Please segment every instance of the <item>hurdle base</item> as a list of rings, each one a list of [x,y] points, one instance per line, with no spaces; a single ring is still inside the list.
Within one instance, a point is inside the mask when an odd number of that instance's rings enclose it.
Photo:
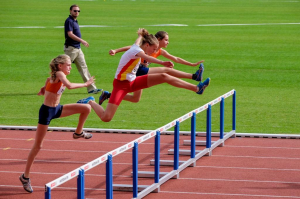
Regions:
[[[113,191],[119,191],[128,192],[132,192],[133,190],[133,185],[125,184],[113,184]],[[148,185],[138,185],[138,192],[140,192],[148,188],[150,186]],[[158,193],[159,191],[159,187],[155,189],[151,192],[155,193]]]
[[[174,164],[174,160],[160,160],[160,165],[163,166],[173,166]],[[155,160],[150,160],[150,165],[153,165],[151,166],[155,165]],[[185,163],[185,161],[179,161],[179,165],[181,165]],[[194,164],[190,164],[189,167],[194,167]]]
[[[191,155],[191,151],[189,150],[181,150],[180,148],[179,153],[179,155],[190,156]],[[174,149],[169,149],[168,152],[169,155],[173,155],[174,153]],[[202,151],[196,150],[195,152],[196,154]]]
[[[206,141],[201,141],[197,140],[199,141],[195,141],[195,145],[198,146],[206,146]],[[191,141],[189,140],[184,140],[184,141],[183,145],[188,146],[192,145],[191,144]],[[216,141],[212,141],[211,144],[212,144]]]
[[[141,178],[154,178],[155,176],[155,172],[149,171],[138,171],[138,177]],[[159,172],[159,178],[161,178],[169,173],[170,172]],[[179,176],[176,175],[171,178],[173,179],[177,179]],[[133,172],[131,172],[131,176],[133,176]]]

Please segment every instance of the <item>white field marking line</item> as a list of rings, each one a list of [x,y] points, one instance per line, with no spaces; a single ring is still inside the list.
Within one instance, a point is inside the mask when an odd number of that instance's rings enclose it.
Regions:
[[[278,183],[289,184],[293,184],[295,183],[300,184],[300,182],[294,182],[278,181],[269,181],[253,180],[242,180],[226,179],[217,179],[201,178],[177,178],[180,180],[190,180],[207,181],[218,181],[235,182],[246,182],[263,183]]]
[[[190,25],[182,24],[158,24],[154,25],[145,25],[148,26],[188,26]]]
[[[225,145],[226,147],[239,148],[251,148],[266,149],[283,149],[296,150],[300,150],[300,147],[298,148],[282,147],[271,147],[255,146],[239,146],[229,145]]]
[[[159,191],[159,193],[163,193],[178,194],[183,194],[188,195],[186,194],[195,195],[210,195],[227,196],[236,196],[253,197],[261,197],[278,198],[300,198],[299,196],[286,196],[270,195],[261,195],[245,194],[235,194],[231,193],[233,194],[227,193],[229,194],[223,193],[208,193],[192,192],[184,192],[168,191]],[[185,197],[187,197],[186,195]]]
[[[256,24],[205,24],[195,25],[198,26],[203,26],[201,27],[206,26],[259,26],[274,25],[299,25],[300,23],[258,23]]]
[[[299,25],[300,23],[259,23],[255,24],[200,24],[195,26],[198,26],[205,27],[205,26],[209,27],[210,26],[255,26],[276,25]],[[96,28],[117,27],[117,28],[122,27],[129,27],[127,26],[116,26],[98,25],[80,25],[80,27],[89,27]],[[182,24],[156,24],[152,25],[144,25],[147,26],[176,26],[185,27],[190,25]],[[26,26],[22,27],[0,27],[1,28],[45,28],[47,27],[37,26]],[[56,26],[53,28],[64,28],[64,26]]]
[[[197,169],[197,167],[200,168],[207,168],[222,169],[233,169],[248,170],[263,170],[278,171],[296,171],[300,172],[300,169],[285,169],[269,168],[259,168],[243,167],[231,167],[215,166],[195,166]]]
[[[0,28],[11,29],[9,28],[23,29],[28,29],[26,28],[31,29],[36,29],[45,28],[47,27],[35,26],[25,26],[23,27],[0,27]]]
[[[235,158],[250,158],[263,159],[261,158],[266,159],[277,159],[292,160],[300,160],[300,158],[294,158],[278,157],[269,157],[259,156],[261,157],[255,156],[239,156],[223,155],[214,155],[211,157],[220,157]]]

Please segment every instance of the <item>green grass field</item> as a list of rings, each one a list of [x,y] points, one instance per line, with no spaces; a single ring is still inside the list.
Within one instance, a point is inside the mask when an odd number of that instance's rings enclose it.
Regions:
[[[132,44],[135,40],[137,28],[143,27],[154,33],[162,29],[169,33],[170,43],[166,50],[172,54],[193,62],[204,59],[205,70],[204,78],[211,77],[211,84],[201,96],[186,90],[175,88],[165,84],[144,90],[142,100],[135,104],[123,101],[111,123],[103,123],[92,111],[84,127],[91,128],[138,129],[153,130],[169,122],[233,89],[237,90],[237,132],[250,133],[275,133],[294,134],[299,133],[300,89],[300,1],[280,0],[130,0],[117,1],[107,0],[84,1],[32,0],[20,1],[14,0],[8,1],[0,0],[2,9],[0,16],[0,108],[0,125],[33,126],[37,125],[38,111],[44,98],[36,95],[48,76],[50,60],[63,52],[64,35],[63,24],[69,13],[70,4],[77,3],[81,10],[78,20],[81,26],[91,26],[81,28],[82,37],[91,44],[89,48],[82,46],[91,75],[97,76],[96,86],[111,91],[113,79],[121,53],[113,57],[108,55],[108,50]],[[62,104],[73,103],[80,99],[88,96],[86,88],[71,90],[65,90],[61,100]],[[75,116],[53,120],[50,126],[75,127],[79,118]],[[231,97],[225,100],[225,131],[231,130]],[[219,131],[219,105],[212,108],[212,131]],[[74,64],[71,74],[68,77],[71,82],[83,82]],[[205,130],[205,113],[200,113],[197,117],[197,130]],[[174,68],[187,72],[194,73],[197,68],[176,64]],[[190,126],[188,121],[181,125],[181,130],[189,130]]]

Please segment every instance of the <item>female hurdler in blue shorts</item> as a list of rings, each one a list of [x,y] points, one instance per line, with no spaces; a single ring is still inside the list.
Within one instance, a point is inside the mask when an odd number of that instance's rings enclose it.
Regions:
[[[198,66],[200,63],[199,69],[193,74],[180,71],[172,68],[162,67],[148,67],[150,63],[145,60],[141,59],[140,65],[136,74],[138,76],[149,74],[160,73],[166,73],[175,77],[180,78],[192,79],[198,81],[202,82],[202,76],[204,69],[203,60],[193,63],[185,60],[179,57],[174,56],[163,49],[167,47],[169,43],[169,37],[167,32],[163,31],[158,31],[154,36],[158,39],[159,45],[157,51],[149,55],[156,58],[161,55],[168,59],[177,63],[186,65],[191,66]],[[138,90],[131,94],[128,93],[123,100],[129,101],[135,103],[139,102],[142,94],[142,90]],[[117,53],[127,51],[132,46],[127,46],[121,48],[109,51],[109,54],[113,56]],[[111,93],[104,91],[101,95],[99,99],[100,106],[106,99],[110,98]]]
[[[28,156],[25,171],[19,178],[23,185],[24,189],[28,192],[33,192],[33,191],[29,177],[30,174],[30,170],[36,156],[42,147],[43,140],[46,134],[49,124],[52,119],[64,117],[69,116],[75,114],[79,114],[79,121],[77,127],[73,136],[74,139],[83,138],[88,139],[92,137],[92,134],[83,132],[83,127],[86,120],[91,110],[91,106],[87,104],[72,104],[60,105],[60,99],[62,94],[66,86],[68,89],[72,89],[86,87],[94,83],[94,77],[84,83],[72,83],[65,77],[70,74],[71,66],[71,61],[69,55],[59,55],[50,62],[51,77],[47,78],[44,88],[43,86],[38,94],[39,95],[44,95],[44,102],[41,107],[39,111],[39,119],[35,138],[35,142]]]
[[[138,29],[138,37],[134,44],[122,56],[118,66],[113,84],[113,90],[110,97],[108,104],[105,110],[99,104],[95,102],[93,97],[89,97],[78,101],[77,103],[87,103],[91,105],[91,106],[102,121],[107,122],[111,121],[120,104],[124,97],[127,93],[132,92],[164,83],[167,83],[178,88],[182,88],[196,92],[198,94],[202,94],[204,90],[209,84],[210,79],[204,83],[200,82],[197,86],[177,78],[166,73],[161,73],[149,74],[140,76],[136,76],[136,73],[139,67],[140,62],[141,58],[142,58],[152,63],[160,64],[166,67],[173,67],[173,63],[170,61],[162,61],[150,56],[147,56],[157,51],[158,45],[158,40],[151,34],[149,34],[147,30],[143,29]]]

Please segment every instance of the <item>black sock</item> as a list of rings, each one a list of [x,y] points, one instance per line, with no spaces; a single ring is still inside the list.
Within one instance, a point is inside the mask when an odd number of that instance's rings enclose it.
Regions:
[[[75,132],[76,135],[82,135],[84,133],[82,132],[79,134],[78,134]]]
[[[196,74],[192,74],[192,79],[195,80],[196,80],[197,76]]]
[[[26,178],[23,173],[22,177],[23,179],[28,180],[30,179],[28,178]]]

